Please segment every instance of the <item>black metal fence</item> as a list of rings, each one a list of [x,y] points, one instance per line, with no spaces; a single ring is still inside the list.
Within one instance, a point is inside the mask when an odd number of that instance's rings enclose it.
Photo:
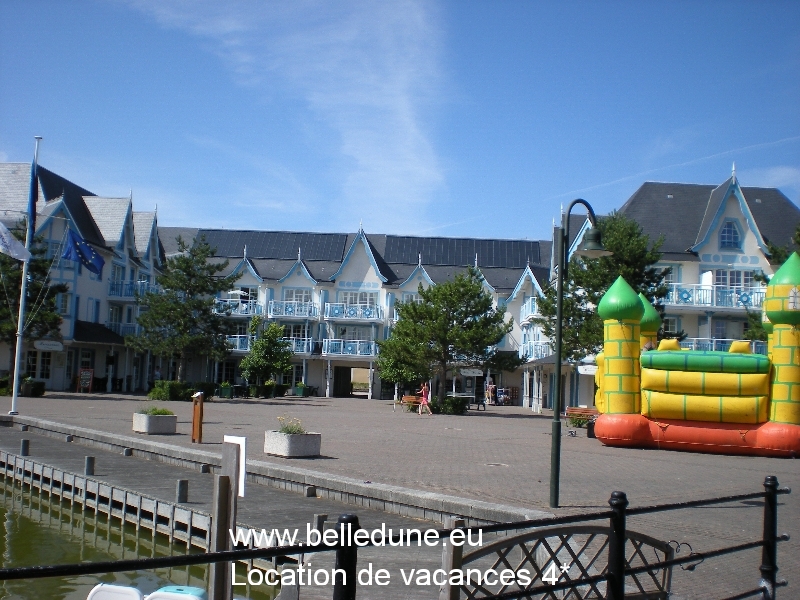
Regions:
[[[777,547],[779,542],[789,540],[788,534],[779,535],[777,529],[778,496],[792,492],[789,488],[780,488],[776,476],[767,476],[764,483],[764,491],[683,502],[629,508],[625,492],[614,492],[609,500],[610,510],[551,518],[530,520],[471,528],[464,527],[437,529],[439,539],[447,538],[456,529],[466,532],[496,533],[566,525],[608,519],[607,565],[592,576],[582,569],[582,577],[552,584],[533,585],[492,595],[469,596],[483,600],[506,600],[541,597],[556,598],[555,593],[573,591],[576,598],[598,598],[596,583],[605,582],[605,597],[610,600],[626,599],[625,579],[643,573],[651,574],[680,565],[698,564],[704,560],[757,548],[762,548],[759,584],[754,588],[720,600],[735,600],[757,597],[766,600],[775,600],[777,589],[786,585],[787,581],[778,581]],[[693,552],[685,556],[632,567],[626,558],[625,549],[627,537],[626,520],[630,516],[701,507],[758,499],[764,499],[763,534],[760,539],[703,552]],[[262,559],[327,552],[335,552],[335,569],[343,571],[345,577],[334,577],[333,600],[355,600],[357,591],[357,570],[358,548],[351,539],[339,539],[336,546],[316,545],[298,545],[264,548],[238,549],[201,554],[87,563],[0,569],[0,581],[126,572],[159,568]],[[350,530],[353,534],[360,529],[357,515],[347,514],[340,516],[336,527],[341,531]],[[579,589],[594,590],[594,595],[578,595]],[[396,546],[403,539],[401,534],[391,538]],[[406,541],[418,541],[419,534],[414,533]],[[642,594],[636,593],[628,597],[642,598]],[[375,545],[370,541],[361,547]]]

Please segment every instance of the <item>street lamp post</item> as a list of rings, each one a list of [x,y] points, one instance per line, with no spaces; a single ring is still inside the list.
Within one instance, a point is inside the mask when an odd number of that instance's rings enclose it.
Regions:
[[[581,204],[586,207],[592,227],[584,233],[583,248],[575,252],[576,255],[592,258],[610,255],[602,246],[600,232],[597,228],[597,220],[594,212],[589,203],[582,199],[575,199],[569,205],[567,211],[563,214],[561,227],[556,230],[556,246],[558,260],[555,345],[555,392],[553,400],[553,412],[551,454],[550,493],[550,507],[557,508],[559,503],[560,458],[562,425],[561,420],[561,405],[563,390],[561,371],[562,357],[562,333],[563,287],[566,278],[568,266],[567,254],[569,245],[569,216],[572,209],[576,204]]]

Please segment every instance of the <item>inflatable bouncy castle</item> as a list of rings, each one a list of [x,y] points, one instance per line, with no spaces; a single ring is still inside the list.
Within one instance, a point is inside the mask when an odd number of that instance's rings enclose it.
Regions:
[[[658,313],[644,296],[638,295],[621,276],[599,302],[598,313],[604,321],[604,351],[597,356],[596,405],[600,414],[595,424],[595,434],[605,445],[686,450],[701,452],[771,456],[800,456],[800,288],[800,255],[793,253],[769,283],[763,305],[763,322],[768,335],[768,356],[751,354],[749,341],[734,342],[728,352],[682,350],[677,340],[662,340],[656,346],[656,335],[661,323]]]

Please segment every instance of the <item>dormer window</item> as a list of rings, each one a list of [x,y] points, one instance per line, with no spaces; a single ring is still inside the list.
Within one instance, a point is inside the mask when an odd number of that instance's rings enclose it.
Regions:
[[[719,234],[719,245],[720,249],[741,249],[741,234],[738,226],[735,221],[731,220],[724,223]]]

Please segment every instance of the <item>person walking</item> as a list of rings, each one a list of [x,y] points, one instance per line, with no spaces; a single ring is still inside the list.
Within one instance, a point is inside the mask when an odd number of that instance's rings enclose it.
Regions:
[[[427,382],[423,382],[421,388],[422,389],[417,393],[421,393],[421,400],[418,413],[420,416],[422,415],[423,407],[427,409],[428,413],[432,416],[432,412],[429,403],[429,388]]]

